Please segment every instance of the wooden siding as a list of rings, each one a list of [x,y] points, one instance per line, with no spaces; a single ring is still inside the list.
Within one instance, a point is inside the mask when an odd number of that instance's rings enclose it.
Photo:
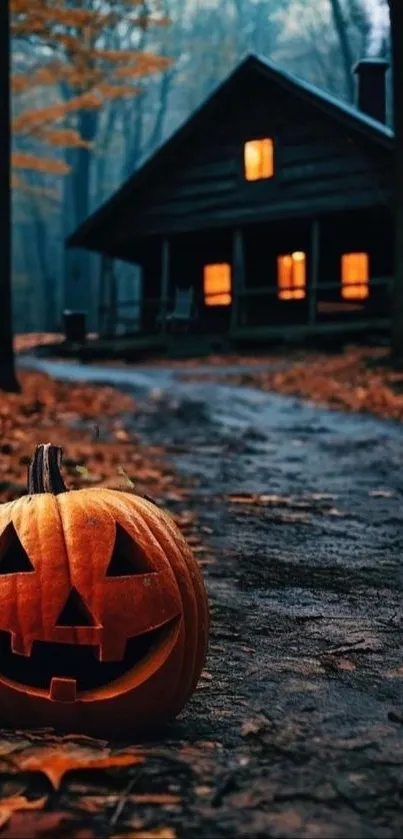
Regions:
[[[390,198],[391,154],[368,139],[355,134],[314,107],[303,102],[296,96],[267,83],[257,76],[255,88],[248,83],[229,96],[195,139],[186,146],[166,172],[156,171],[145,192],[137,194],[135,201],[128,199],[120,218],[110,226],[110,233],[116,242],[146,236],[248,223],[268,219],[304,216],[346,209],[386,205]],[[260,136],[272,136],[276,142],[275,156],[276,174],[272,179],[250,183],[245,181],[243,175],[243,142]]]

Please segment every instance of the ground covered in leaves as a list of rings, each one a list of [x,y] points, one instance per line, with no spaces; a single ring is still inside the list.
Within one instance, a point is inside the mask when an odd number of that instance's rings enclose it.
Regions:
[[[335,353],[312,351],[304,349],[257,357],[243,356],[231,357],[231,364],[238,364],[241,372],[232,371],[224,378],[228,383],[244,386],[255,387],[266,391],[298,396],[340,410],[369,413],[386,418],[403,421],[403,371],[394,369],[388,362],[388,351],[382,347],[348,346],[343,350]],[[226,363],[222,357],[212,357],[210,362],[213,369],[216,365]],[[197,367],[197,362],[193,359],[188,365]],[[210,378],[216,378],[213,371]],[[219,379],[223,381],[221,373]]]
[[[191,542],[205,575],[211,602],[212,630],[209,657],[196,694],[182,716],[157,741],[108,743],[75,736],[60,738],[49,732],[2,732],[0,740],[0,837],[40,837],[163,839],[255,839],[276,837],[314,839],[393,839],[402,835],[403,677],[401,605],[403,528],[401,518],[402,495],[403,430],[400,424],[315,407],[293,398],[206,381],[163,380],[157,372],[132,387],[132,395],[80,385],[57,384],[40,373],[23,372],[23,395],[2,398],[2,450],[4,499],[22,490],[27,458],[34,443],[44,439],[65,445],[67,482],[72,486],[94,481],[145,491],[170,510]]]
[[[183,379],[192,380],[194,370],[197,376],[202,368],[204,381],[217,379],[236,385],[258,388],[267,392],[274,392],[297,396],[334,409],[368,413],[388,419],[403,420],[403,369],[395,369],[389,359],[389,349],[384,346],[370,346],[353,344],[332,352],[287,347],[277,351],[250,353],[213,354],[203,359],[197,358],[170,360],[155,359],[147,362],[147,367],[169,367],[173,370],[179,369],[183,370]],[[16,335],[15,344],[17,352],[24,352],[62,339],[62,335],[41,334]],[[124,363],[114,361],[115,367],[125,367]],[[111,362],[106,361],[105,365],[110,366]]]
[[[135,487],[139,493],[152,493],[157,485],[168,492],[170,484],[175,482],[172,472],[160,458],[162,450],[159,446],[144,448],[135,432],[135,419],[139,408],[133,398],[112,388],[93,388],[80,384],[73,385],[55,381],[42,373],[21,371],[19,375],[22,390],[20,394],[1,394],[0,407],[0,501],[10,500],[26,493],[27,467],[37,444],[49,442],[62,447],[65,452],[63,463],[70,488],[77,488],[94,484],[123,489]]]

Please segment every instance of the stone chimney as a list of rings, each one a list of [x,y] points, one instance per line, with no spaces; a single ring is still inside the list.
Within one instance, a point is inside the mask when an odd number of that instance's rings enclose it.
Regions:
[[[389,67],[389,63],[384,58],[367,58],[359,60],[352,70],[357,74],[357,108],[369,116],[378,121],[385,124],[386,120],[386,73]]]

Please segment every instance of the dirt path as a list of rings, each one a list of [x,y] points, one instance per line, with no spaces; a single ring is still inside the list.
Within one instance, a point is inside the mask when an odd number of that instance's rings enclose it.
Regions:
[[[211,602],[212,632],[209,658],[200,686],[186,712],[161,741],[150,745],[150,755],[135,788],[143,793],[171,792],[181,799],[175,806],[144,806],[140,812],[143,829],[162,839],[201,839],[278,837],[392,839],[403,836],[402,785],[403,732],[402,567],[403,428],[395,424],[322,410],[285,397],[200,382],[182,383],[174,376],[157,370],[140,374],[126,372],[119,386],[132,388],[145,409],[135,427],[147,441],[163,444],[190,492],[185,509],[182,501],[170,503],[171,509],[197,511],[207,550],[204,568]],[[112,831],[107,808],[90,817],[95,836],[125,835],[139,820],[139,811],[127,803]],[[97,376],[95,368],[66,366],[63,375]]]

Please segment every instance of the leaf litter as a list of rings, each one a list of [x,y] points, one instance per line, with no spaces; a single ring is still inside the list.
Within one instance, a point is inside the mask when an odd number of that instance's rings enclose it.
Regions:
[[[268,836],[346,837],[352,833],[361,839],[382,834],[389,839],[398,826],[399,814],[393,803],[398,793],[402,752],[398,714],[387,707],[401,686],[400,660],[390,641],[394,627],[388,620],[396,605],[391,581],[386,578],[372,588],[369,574],[365,580],[343,564],[343,551],[337,556],[345,589],[338,590],[337,568],[313,569],[312,546],[306,541],[299,566],[298,545],[290,540],[293,528],[279,528],[269,539],[282,542],[272,559],[266,552],[261,560],[249,547],[248,534],[256,535],[257,519],[246,519],[240,528],[234,517],[239,509],[228,501],[235,485],[217,481],[216,495],[197,496],[197,516],[194,511],[192,495],[165,464],[161,438],[147,452],[132,432],[139,407],[127,408],[129,442],[113,433],[122,429],[122,419],[89,417],[81,424],[67,405],[59,424],[68,459],[68,479],[78,487],[86,478],[76,470],[77,463],[109,481],[121,465],[128,477],[158,500],[171,495],[170,507],[197,548],[201,524],[216,563],[207,569],[212,595],[213,633],[207,673],[214,678],[201,680],[208,689],[196,693],[185,714],[161,744],[141,747],[143,763],[85,772],[67,772],[56,790],[43,772],[12,772],[17,753],[46,747],[98,751],[98,744],[85,738],[58,738],[51,732],[9,734],[9,754],[4,746],[2,773],[21,785],[15,795],[48,799],[42,811],[14,811],[0,833],[13,839],[27,818],[31,836],[66,836],[75,839],[134,837],[146,839],[181,839],[185,836],[224,838]],[[336,500],[317,486],[309,499],[291,494],[286,480],[278,495],[286,512],[311,513],[298,502],[331,511]],[[359,650],[363,615],[371,627],[382,618],[382,647]],[[100,741],[99,754],[140,754],[134,744],[115,746]],[[288,604],[280,588],[284,575],[289,585],[304,584],[298,601]],[[263,503],[248,505],[262,513],[272,505],[269,480]],[[360,703],[358,719],[354,703],[346,699],[357,692],[368,701]],[[147,475],[138,484],[132,454]],[[20,454],[29,433],[15,437]],[[89,446],[78,461],[75,447]],[[377,705],[370,703],[370,693],[379,690]],[[240,477],[238,494],[246,496]],[[95,422],[101,434],[93,439]],[[365,591],[365,613],[360,599]],[[347,780],[352,773],[360,782]],[[381,701],[381,690],[390,692]],[[347,624],[344,608],[352,620]]]

